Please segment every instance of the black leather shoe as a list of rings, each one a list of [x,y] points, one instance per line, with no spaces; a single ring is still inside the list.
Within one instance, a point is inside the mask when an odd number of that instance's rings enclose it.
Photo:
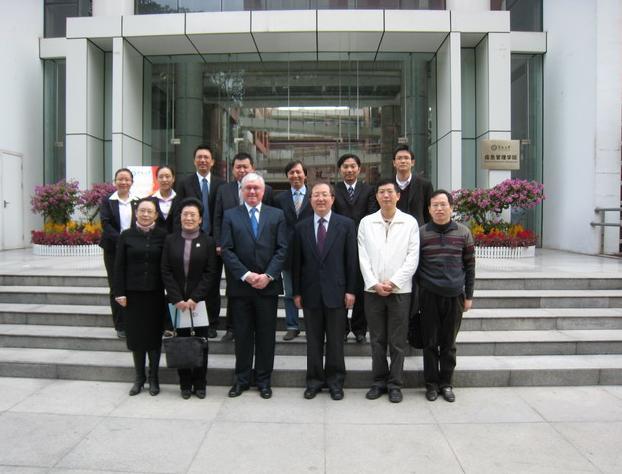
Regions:
[[[206,390],[204,389],[198,389],[194,391],[196,392],[195,393],[196,397],[200,399],[204,399],[206,396]]]
[[[259,388],[259,391],[261,398],[266,399],[270,399],[272,396],[272,391],[271,387],[267,386]]]
[[[227,330],[225,334],[223,336],[220,341],[223,342],[232,342],[234,339],[234,335],[233,331],[229,330]]]
[[[144,382],[135,382],[131,388],[129,392],[129,396],[134,396],[138,394],[142,391],[144,384]]]
[[[283,336],[283,340],[286,341],[292,340],[297,337],[300,333],[300,330],[287,330],[285,335]]]
[[[334,389],[331,389],[330,392],[330,396],[332,400],[334,400],[338,401],[343,399],[344,397],[344,393],[342,389],[338,388]]]
[[[429,401],[435,401],[438,397],[438,391],[435,389],[437,388],[427,388],[425,394],[426,399]]]
[[[150,395],[155,396],[159,394],[160,392],[159,380],[155,378],[152,378],[149,382],[149,391]]]
[[[187,390],[183,389],[185,390],[181,390],[181,397],[186,400],[190,398],[191,396],[191,390]]]
[[[401,390],[398,388],[393,388],[389,389],[389,401],[393,403],[398,403],[402,401],[403,400],[403,396]]]
[[[247,385],[234,384],[231,388],[228,393],[228,396],[232,398],[240,396],[243,392],[249,389],[249,386]]]
[[[116,333],[118,338],[126,338],[126,332],[123,330],[117,330]]]
[[[356,334],[355,339],[356,337],[356,342],[360,344],[366,341],[366,337],[365,334]]]
[[[370,400],[374,400],[379,398],[382,395],[387,392],[386,388],[374,385],[370,389],[366,394],[366,398]]]
[[[451,386],[447,386],[442,388],[441,389],[441,393],[444,399],[448,402],[455,402],[455,395],[453,391]]]
[[[216,329],[212,327],[208,327],[208,333],[207,337],[211,339],[213,339],[217,337],[217,331]]]
[[[307,387],[304,392],[304,398],[307,399],[313,399],[320,391],[321,393],[321,388],[319,388]]]

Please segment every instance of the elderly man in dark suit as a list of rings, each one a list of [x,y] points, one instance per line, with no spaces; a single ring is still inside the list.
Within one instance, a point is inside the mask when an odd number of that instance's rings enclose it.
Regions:
[[[343,335],[345,331],[345,312],[354,305],[355,299],[357,260],[357,246],[354,222],[350,219],[331,212],[335,196],[333,187],[326,183],[316,183],[311,190],[311,205],[314,211],[313,217],[305,219],[296,225],[295,231],[293,257],[293,269],[294,301],[304,312],[307,340],[307,368],[305,398],[312,399],[327,384],[332,400],[343,400],[343,388],[346,372],[345,368]],[[326,356],[325,365],[323,362],[325,339],[326,341]]]
[[[293,293],[291,267],[294,230],[296,224],[306,218],[312,216],[313,211],[309,203],[308,190],[306,184],[307,169],[301,161],[291,161],[286,166],[284,170],[290,184],[290,189],[282,192],[275,197],[274,205],[282,210],[286,219],[288,240],[290,246],[283,270],[283,280],[285,296],[284,300],[287,330],[283,338],[284,341],[292,340],[300,334],[300,327],[298,311],[293,300]]]
[[[188,197],[196,198],[203,204],[202,227],[203,232],[209,236],[213,235],[215,205],[218,189],[225,182],[211,172],[215,162],[211,148],[207,145],[197,145],[194,154],[194,164],[197,172],[180,181],[176,190],[179,203]],[[206,303],[209,320],[208,337],[213,338],[217,337],[217,331],[220,308],[220,280],[216,279],[209,292]],[[174,227],[177,230],[181,229],[180,216],[180,209],[176,209]],[[222,262],[219,257],[217,272],[220,276],[222,272]]]
[[[249,172],[255,172],[255,167],[253,159],[251,155],[244,152],[239,152],[233,157],[232,168],[233,181],[224,184],[219,187],[216,199],[214,215],[213,235],[215,239],[217,252],[220,256],[221,251],[220,244],[220,240],[223,216],[226,210],[240,206],[241,202],[240,198],[241,194],[241,181]],[[231,342],[234,338],[232,317],[232,313],[229,302],[227,308],[226,333],[221,339],[222,342]],[[266,184],[262,202],[268,205],[272,205],[272,188]]]
[[[281,273],[287,250],[287,237],[285,220],[282,211],[262,203],[265,185],[263,178],[255,173],[249,173],[242,179],[242,196],[244,205],[225,211],[221,236],[221,254],[228,271],[227,292],[234,313],[235,349],[236,358],[235,381],[229,392],[229,397],[237,397],[250,386],[253,354],[255,358],[255,381],[261,397],[267,399],[272,396],[271,382],[274,360],[276,324],[278,295],[282,292]]]
[[[396,171],[395,181],[400,189],[400,198],[397,205],[399,210],[413,216],[417,221],[420,226],[430,221],[430,215],[428,209],[428,203],[433,190],[432,184],[427,180],[421,177],[412,174],[412,169],[415,164],[414,155],[407,145],[398,145],[393,152],[393,165]]]
[[[336,183],[335,188],[335,198],[332,210],[353,220],[357,229],[362,218],[377,211],[378,206],[373,187],[358,180],[361,169],[361,161],[357,155],[349,153],[341,156],[337,162],[340,173],[343,180]],[[352,312],[351,321],[347,321],[346,315],[345,341],[350,331],[354,334],[357,343],[363,343],[366,337],[367,327],[364,310],[363,281],[357,262],[357,275],[356,300]]]

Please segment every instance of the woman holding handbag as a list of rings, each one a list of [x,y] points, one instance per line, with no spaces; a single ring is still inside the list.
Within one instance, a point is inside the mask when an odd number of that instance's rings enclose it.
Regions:
[[[126,320],[127,348],[132,351],[135,371],[135,381],[128,395],[133,396],[140,393],[146,380],[145,369],[146,354],[149,359],[149,393],[156,396],[160,391],[158,374],[162,337],[165,326],[169,326],[164,290],[160,272],[161,257],[165,239],[167,235],[166,231],[156,226],[157,212],[155,203],[150,198],[138,200],[136,211],[136,225],[120,234],[116,253],[113,290],[116,302],[125,308]]]
[[[198,304],[204,304],[210,288],[220,276],[217,272],[217,262],[216,247],[213,238],[203,233],[201,229],[203,207],[201,202],[194,198],[186,198],[180,204],[181,231],[168,236],[163,251],[161,269],[168,300],[175,308],[174,316],[184,311],[195,313]],[[182,399],[189,399],[192,392],[202,400],[206,395],[207,348],[206,344],[202,367],[191,369],[178,369]],[[194,334],[207,340],[208,328],[207,316],[202,320],[193,319]],[[176,327],[177,335],[184,337],[191,336],[191,327]]]

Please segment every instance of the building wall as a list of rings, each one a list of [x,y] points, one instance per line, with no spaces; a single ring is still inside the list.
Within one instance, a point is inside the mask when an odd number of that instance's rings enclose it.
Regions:
[[[620,203],[620,147],[621,77],[620,56],[622,49],[620,39],[620,0],[545,0],[544,5],[544,29],[547,33],[547,52],[544,58],[544,114],[543,177],[547,199],[544,204],[543,227],[543,247],[597,254],[599,247],[599,230],[591,227],[590,222],[596,219],[594,207],[618,207]],[[605,252],[615,252],[617,245],[617,227],[607,230]],[[613,221],[616,214],[608,214],[608,220]]]
[[[0,1],[0,57],[2,61],[0,84],[0,150],[23,154],[23,187],[24,227],[25,245],[29,244],[30,230],[41,226],[41,219],[30,212],[30,197],[35,186],[43,181],[43,65],[39,58],[39,37],[43,36],[43,8],[41,0],[22,0],[18,2]]]

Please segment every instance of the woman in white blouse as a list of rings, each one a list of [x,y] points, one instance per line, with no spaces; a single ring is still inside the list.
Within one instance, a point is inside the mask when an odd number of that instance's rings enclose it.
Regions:
[[[112,289],[114,265],[117,243],[120,233],[134,225],[134,205],[138,198],[130,192],[133,181],[133,176],[130,170],[126,168],[121,168],[115,172],[114,181],[116,191],[102,200],[100,207],[100,217],[103,230],[101,239],[99,244],[102,248],[109,286]],[[114,326],[118,337],[125,337],[124,309],[115,301],[111,290],[110,295],[110,302]]]
[[[166,164],[157,168],[156,173],[156,177],[159,188],[152,196],[155,203],[158,214],[158,218],[156,222],[157,226],[162,228],[169,233],[173,233],[173,221],[177,203],[176,194],[173,188],[175,181],[175,171]]]

